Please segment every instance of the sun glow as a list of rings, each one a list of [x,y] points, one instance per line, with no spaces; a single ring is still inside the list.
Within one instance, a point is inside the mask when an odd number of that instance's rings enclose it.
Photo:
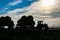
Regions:
[[[51,13],[54,8],[55,8],[56,2],[55,0],[40,0],[40,2],[38,3],[42,13],[47,13],[45,14]]]
[[[54,1],[52,0],[41,0],[42,5],[46,7],[48,7],[54,5]]]

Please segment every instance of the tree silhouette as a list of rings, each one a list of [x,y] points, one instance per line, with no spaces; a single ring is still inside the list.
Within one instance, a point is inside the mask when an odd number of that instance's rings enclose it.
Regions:
[[[20,18],[17,22],[17,26],[20,26],[21,29],[25,29],[26,27],[26,19],[27,17],[26,16],[22,16],[21,19]]]
[[[0,17],[0,29],[4,27],[1,26],[4,26],[5,20],[4,22],[5,18],[3,17],[4,16]]]
[[[8,29],[13,29],[14,23],[9,16],[7,16],[5,17],[6,21],[5,19],[6,24],[8,27]]]
[[[4,17],[1,17],[0,20],[0,26],[8,26],[9,29],[13,28],[14,24],[10,17],[8,16]]]
[[[21,19],[20,18],[17,22],[18,24],[16,25],[21,27],[19,28],[26,29],[30,26],[30,27],[34,27],[35,22],[33,20],[33,16],[29,15],[31,16],[25,17],[27,16],[22,16]]]
[[[37,28],[38,30],[42,30],[43,23],[42,25],[42,22],[44,21],[38,21]]]
[[[47,24],[43,24],[43,21],[38,21],[37,28],[39,30],[44,30],[41,28],[44,28],[46,30],[50,29],[49,28]]]
[[[30,28],[34,28],[35,23],[33,19],[33,16],[29,15],[27,18],[27,23],[25,24],[29,27],[30,25]]]
[[[45,30],[48,30],[49,28],[47,24],[43,24],[43,27],[45,27]]]
[[[34,23],[33,16],[29,15],[30,16],[25,17],[27,16],[22,16],[21,19],[20,18],[17,22],[17,26],[20,26],[18,27],[16,28],[19,29],[19,28],[22,29],[30,29],[28,28],[33,29],[34,29],[35,21]],[[0,17],[0,29],[1,27],[4,28],[1,26],[8,26],[8,29],[13,29],[14,25],[14,23],[9,16],[5,16],[7,17]],[[46,28],[44,29],[47,30],[49,29],[48,24],[43,24],[43,21],[38,21],[37,28],[37,30],[42,30],[42,28]]]

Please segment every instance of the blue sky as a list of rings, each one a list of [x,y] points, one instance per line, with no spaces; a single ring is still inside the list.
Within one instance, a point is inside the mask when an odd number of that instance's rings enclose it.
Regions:
[[[21,16],[26,15],[26,16],[30,15],[34,16],[34,21],[36,21],[36,22],[40,20],[42,20],[50,26],[57,25],[59,25],[60,27],[60,1],[58,0],[50,0],[48,1],[53,1],[54,2],[52,6],[49,5],[47,8],[45,4],[47,2],[43,0],[4,0],[0,0],[0,17],[3,16],[10,16],[11,18],[14,22],[16,25],[18,18],[19,20]],[[42,4],[42,1],[45,2],[44,4],[43,2]]]
[[[31,5],[32,3],[38,1],[36,0],[0,0],[0,15],[4,14],[8,11],[16,9],[23,8]],[[16,4],[18,5],[14,5],[14,2],[18,2]],[[20,2],[19,3],[19,1],[20,1]],[[12,6],[12,4],[13,4],[13,5]]]

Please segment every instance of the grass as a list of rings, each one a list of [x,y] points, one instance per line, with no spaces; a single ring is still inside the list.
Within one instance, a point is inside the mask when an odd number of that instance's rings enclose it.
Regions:
[[[46,30],[40,31],[36,31],[38,30],[33,31],[30,30],[26,31],[22,31],[18,32],[10,31],[1,31],[0,34],[0,40],[2,39],[3,40],[60,40],[60,30],[52,30],[44,31]]]

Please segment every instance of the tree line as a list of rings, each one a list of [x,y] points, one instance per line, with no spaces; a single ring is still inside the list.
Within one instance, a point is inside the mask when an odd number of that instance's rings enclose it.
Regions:
[[[16,25],[16,29],[24,30],[28,29],[32,30],[30,29],[34,30],[33,29],[41,30],[45,29],[43,30],[48,30],[49,29],[48,24],[43,24],[43,21],[38,21],[36,28],[35,26],[34,28],[35,22],[33,19],[34,19],[33,16],[29,15],[30,16],[23,16],[18,20]],[[5,16],[7,17],[0,17],[0,29],[4,28],[4,26],[8,26],[9,31],[10,30],[14,29],[13,26],[14,28],[14,23],[9,16]]]

